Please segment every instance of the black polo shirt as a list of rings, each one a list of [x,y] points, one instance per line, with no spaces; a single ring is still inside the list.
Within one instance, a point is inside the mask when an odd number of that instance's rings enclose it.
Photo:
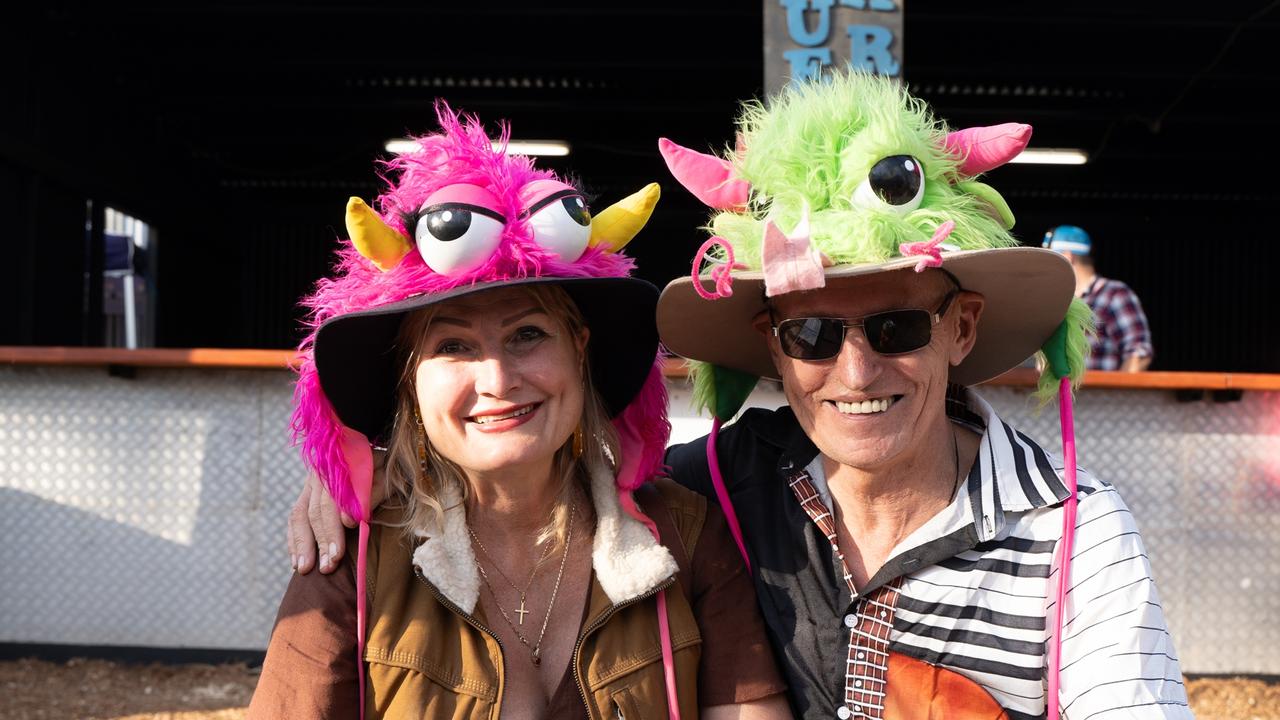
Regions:
[[[798,717],[830,718],[843,697],[847,635],[840,631],[850,602],[842,571],[829,543],[795,499],[791,489],[778,478],[790,467],[808,465],[819,452],[801,429],[789,407],[775,411],[750,410],[719,434],[717,449],[724,481],[744,532],[759,601],[771,640],[789,687],[793,710]],[[706,438],[670,448],[665,459],[676,481],[714,500],[715,496],[706,461]]]

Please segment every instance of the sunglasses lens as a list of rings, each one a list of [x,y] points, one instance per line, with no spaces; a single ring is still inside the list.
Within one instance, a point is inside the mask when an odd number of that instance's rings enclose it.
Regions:
[[[844,329],[841,320],[825,318],[802,318],[783,321],[778,328],[778,335],[781,347],[788,356],[804,360],[814,360],[830,358],[838,354],[843,341]]]
[[[929,344],[932,325],[930,315],[926,310],[900,310],[882,313],[866,317],[863,322],[867,339],[872,349],[880,354],[899,354],[914,351]]]

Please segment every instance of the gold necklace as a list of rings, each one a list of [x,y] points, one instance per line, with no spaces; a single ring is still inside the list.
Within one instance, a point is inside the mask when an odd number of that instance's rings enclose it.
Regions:
[[[502,616],[522,644],[531,650],[531,662],[536,667],[540,666],[540,650],[558,593],[572,540],[574,520],[576,515],[576,502],[570,506],[569,521],[569,527],[565,542],[565,546],[548,607],[536,643],[531,645],[498,600],[497,595],[489,581],[486,571],[477,559],[476,564],[482,578]],[[522,593],[521,600],[521,611],[524,607],[524,597]],[[478,538],[471,532],[473,539],[478,543]],[[486,558],[492,561],[485,550]],[[545,552],[542,560],[546,558]],[[533,569],[536,574],[537,567]],[[538,564],[542,563],[541,559]]]
[[[524,616],[530,613],[526,609],[526,596],[538,571],[547,559],[551,545],[549,542],[544,548],[543,554],[534,566],[523,589],[516,586],[493,559],[479,538],[468,524],[468,529],[473,541],[489,563],[510,586],[519,594],[520,606],[515,612],[519,617],[519,624],[523,625]],[[477,564],[483,575],[484,571],[477,559]]]

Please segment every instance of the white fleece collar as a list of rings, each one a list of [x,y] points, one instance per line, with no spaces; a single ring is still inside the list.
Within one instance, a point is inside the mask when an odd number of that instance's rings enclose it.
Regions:
[[[645,594],[676,573],[678,568],[669,550],[658,542],[643,524],[622,510],[613,476],[607,467],[599,466],[591,469],[590,491],[597,518],[592,555],[592,566],[596,577],[610,601],[616,605]],[[467,614],[473,614],[479,595],[480,580],[460,492],[456,486],[441,488],[440,499],[445,508],[443,528],[434,527],[422,534],[425,538],[413,552],[412,560],[426,579],[450,601]]]

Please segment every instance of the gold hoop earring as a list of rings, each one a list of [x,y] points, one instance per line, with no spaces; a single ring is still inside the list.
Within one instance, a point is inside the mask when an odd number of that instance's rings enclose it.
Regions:
[[[574,431],[572,439],[572,448],[573,458],[576,460],[581,458],[584,452],[584,433],[581,421]]]

